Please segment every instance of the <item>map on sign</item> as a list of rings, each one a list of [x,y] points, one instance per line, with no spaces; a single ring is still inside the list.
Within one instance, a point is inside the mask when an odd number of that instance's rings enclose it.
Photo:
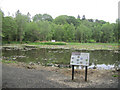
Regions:
[[[72,52],[70,63],[72,65],[79,65],[88,66],[89,64],[89,53],[84,53],[76,52]]]

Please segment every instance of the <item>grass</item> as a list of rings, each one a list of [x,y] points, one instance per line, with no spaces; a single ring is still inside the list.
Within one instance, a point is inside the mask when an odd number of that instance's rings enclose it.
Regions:
[[[17,63],[17,61],[7,60],[2,60],[2,63],[8,63],[6,64],[13,63]]]
[[[44,42],[40,41],[42,42],[35,42],[23,41],[22,44],[27,44],[34,45],[66,45],[68,43],[62,42],[52,42],[48,41]],[[20,42],[12,41],[10,42],[6,41],[2,41],[2,44],[21,44]]]
[[[66,43],[64,42],[35,42],[31,43],[28,44],[32,45],[66,45]]]
[[[111,75],[114,77],[118,77],[118,75]]]

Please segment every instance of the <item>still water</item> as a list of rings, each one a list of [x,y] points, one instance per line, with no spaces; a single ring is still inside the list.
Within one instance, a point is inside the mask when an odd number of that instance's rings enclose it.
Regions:
[[[29,63],[31,62],[35,63],[39,63],[43,65],[51,65],[49,64],[54,65],[54,64],[65,65],[69,65],[70,63],[70,59],[72,51],[73,52],[79,52],[90,53],[90,63],[89,68],[106,69],[112,69],[116,66],[118,65],[119,59],[118,61],[118,56],[119,52],[118,51],[108,50],[79,50],[62,49],[49,49],[41,48],[43,49],[33,48],[26,48],[19,50],[20,49],[8,48],[4,48],[3,47],[2,52],[3,59],[8,60],[14,60],[16,61]]]

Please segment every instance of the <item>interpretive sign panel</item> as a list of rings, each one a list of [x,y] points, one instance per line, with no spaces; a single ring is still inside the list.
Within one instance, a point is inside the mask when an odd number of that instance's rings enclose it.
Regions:
[[[88,66],[89,64],[89,53],[84,53],[76,52],[72,52],[70,64],[73,65],[79,65]]]

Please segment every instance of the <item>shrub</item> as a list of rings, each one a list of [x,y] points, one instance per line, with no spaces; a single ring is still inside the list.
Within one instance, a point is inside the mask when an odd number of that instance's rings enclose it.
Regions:
[[[96,41],[92,39],[87,42],[91,43],[95,43]]]

